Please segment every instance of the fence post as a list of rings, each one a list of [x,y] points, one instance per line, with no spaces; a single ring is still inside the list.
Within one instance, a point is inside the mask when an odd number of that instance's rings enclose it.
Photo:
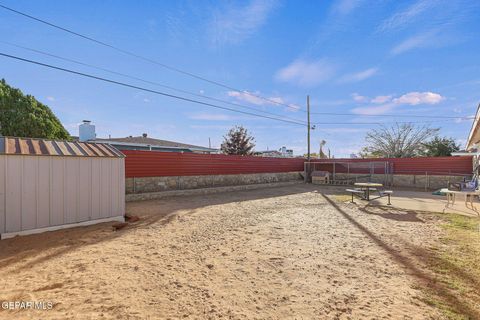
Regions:
[[[389,163],[389,168],[390,182],[390,186],[394,187],[394,167],[393,163]]]
[[[427,191],[427,185],[428,177],[428,173],[426,170],[425,175],[425,191]]]
[[[307,183],[307,162],[304,162],[304,183]]]
[[[333,181],[336,181],[336,169],[335,162],[333,162]]]
[[[372,182],[372,176],[373,178],[372,172],[374,172],[374,167],[375,163],[373,162],[371,162],[369,166],[370,166],[370,173],[369,182]]]

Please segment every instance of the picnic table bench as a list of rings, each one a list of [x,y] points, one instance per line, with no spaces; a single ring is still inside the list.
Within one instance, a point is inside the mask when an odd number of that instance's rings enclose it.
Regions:
[[[346,189],[346,191],[351,193],[351,199],[352,197],[351,201],[353,204],[354,200],[354,195],[360,195],[361,193],[362,197],[364,195],[364,191],[357,189]]]
[[[388,197],[388,205],[391,205],[390,199],[393,192],[394,191],[378,189],[383,187],[383,185],[379,183],[357,183],[353,184],[358,188],[350,189],[346,189],[346,191],[351,193],[352,198],[351,202],[353,203],[354,197],[355,196],[363,200],[369,201],[384,197]],[[378,191],[378,196],[372,198],[370,197],[371,191]]]

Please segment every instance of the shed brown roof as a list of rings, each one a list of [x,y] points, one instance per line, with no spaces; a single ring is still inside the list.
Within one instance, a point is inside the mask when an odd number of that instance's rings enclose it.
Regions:
[[[25,155],[59,156],[101,157],[125,157],[120,151],[108,144],[63,141],[40,139],[9,137],[0,137],[0,154]]]

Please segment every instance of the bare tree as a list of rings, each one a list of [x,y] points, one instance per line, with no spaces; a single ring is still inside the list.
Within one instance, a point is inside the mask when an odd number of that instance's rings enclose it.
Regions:
[[[439,128],[431,128],[427,126],[416,126],[411,123],[407,123],[401,124],[397,123],[389,127],[383,126],[378,129],[373,129],[366,134],[365,140],[367,144],[360,154],[363,157],[391,157],[395,158],[406,157],[413,157],[421,155],[423,153],[425,146],[424,144],[431,138],[435,136],[439,130]]]

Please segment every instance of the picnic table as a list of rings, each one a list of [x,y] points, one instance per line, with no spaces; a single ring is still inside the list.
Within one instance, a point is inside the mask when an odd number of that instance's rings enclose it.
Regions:
[[[383,188],[383,184],[379,183],[355,183],[354,186],[358,187],[354,189],[346,189],[346,191],[350,192],[352,196],[352,203],[353,201],[353,197],[356,196],[363,200],[369,201],[377,199],[383,197],[388,196],[388,203],[390,206],[390,196],[393,192],[387,190],[379,191],[377,196],[373,198],[370,197],[371,193],[371,191],[377,191],[378,188]]]
[[[359,187],[363,190],[365,191],[365,200],[370,201],[370,190],[375,190],[378,188],[383,187],[383,184],[377,183],[354,183],[354,186]]]
[[[480,190],[475,190],[469,191],[465,190],[461,191],[453,190],[449,190],[448,188],[439,189],[441,193],[445,193],[447,196],[447,203],[444,209],[444,211],[448,208],[450,204],[454,205],[456,199],[456,195],[465,195],[465,207],[469,208],[467,203],[470,202],[471,208],[474,209],[473,204],[473,199],[475,195],[480,196]]]

